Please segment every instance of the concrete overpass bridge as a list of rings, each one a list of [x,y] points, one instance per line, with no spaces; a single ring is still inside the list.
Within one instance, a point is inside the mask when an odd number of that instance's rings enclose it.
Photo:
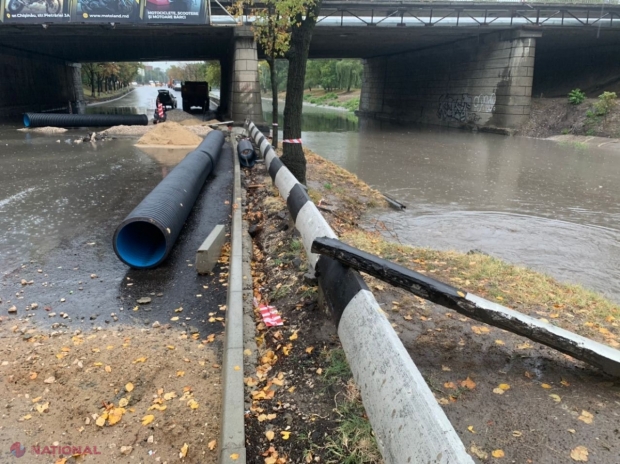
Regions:
[[[595,90],[596,86],[614,82],[620,77],[620,4],[590,0],[551,2],[492,1],[325,0],[310,49],[311,58],[363,58],[365,62],[361,112],[369,117],[424,122],[442,125],[514,128],[528,115],[531,96],[565,94],[575,86]],[[262,54],[254,45],[248,25],[253,21],[253,10],[245,11],[242,17],[233,20],[224,9],[232,2],[201,0],[199,16],[179,20],[150,16],[146,0],[137,0],[139,16],[116,19],[110,16],[86,19],[79,15],[80,2],[89,0],[66,0],[63,18],[33,17],[6,19],[8,0],[0,0],[5,3],[0,31],[0,115],[55,107],[81,98],[78,90],[79,69],[73,63],[106,61],[221,60],[223,72],[222,107],[236,119],[242,119],[247,115],[260,119],[260,97],[256,61]]]

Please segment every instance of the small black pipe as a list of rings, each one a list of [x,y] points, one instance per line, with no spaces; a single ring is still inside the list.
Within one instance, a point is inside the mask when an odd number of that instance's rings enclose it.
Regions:
[[[257,157],[253,146],[251,142],[247,139],[243,139],[238,142],[237,148],[239,161],[242,167],[247,167],[251,168],[255,165]]]
[[[154,268],[164,261],[170,252],[205,182],[217,163],[225,138],[221,131],[211,131],[197,148],[186,156],[125,219],[116,229],[113,239],[114,250],[121,261],[133,268],[142,269]]]
[[[148,125],[148,117],[145,115],[121,115],[99,114],[59,114],[37,113],[25,113],[23,117],[24,125],[26,127],[100,127],[120,125]]]

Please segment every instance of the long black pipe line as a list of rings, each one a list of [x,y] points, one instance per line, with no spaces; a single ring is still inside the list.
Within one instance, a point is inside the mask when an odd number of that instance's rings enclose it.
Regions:
[[[148,118],[145,114],[137,115],[88,114],[63,114],[41,113],[26,113],[23,118],[24,126],[28,128],[41,127],[60,127],[64,128],[75,127],[101,127],[121,125],[148,125]]]
[[[114,250],[121,261],[133,268],[141,269],[154,268],[163,262],[170,252],[205,182],[217,163],[225,140],[224,134],[220,131],[211,131],[198,147],[184,158],[135,208],[116,229],[113,239]]]

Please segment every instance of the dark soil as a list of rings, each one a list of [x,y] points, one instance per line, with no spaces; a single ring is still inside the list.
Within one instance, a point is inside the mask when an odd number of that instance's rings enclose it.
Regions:
[[[530,117],[526,123],[521,127],[520,134],[525,136],[543,138],[561,134],[584,135],[615,138],[620,137],[620,108],[617,104],[606,118],[600,117],[596,118],[588,117],[587,114],[592,108],[597,99],[589,98],[579,105],[570,105],[567,98],[532,98],[532,104]]]

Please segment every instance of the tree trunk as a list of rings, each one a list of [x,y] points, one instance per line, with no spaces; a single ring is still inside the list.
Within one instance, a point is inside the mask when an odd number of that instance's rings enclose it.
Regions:
[[[277,150],[278,141],[277,143],[278,135],[277,131],[278,117],[278,90],[277,73],[275,59],[273,58],[266,58],[270,69],[270,74],[272,93],[272,124],[275,124],[275,126],[272,125],[273,129],[273,133],[272,146]]]
[[[289,65],[287,84],[287,90],[284,113],[284,139],[301,139],[301,130],[304,84],[309,48],[314,27],[323,0],[317,0],[307,13],[304,20],[298,19],[301,25],[292,27],[290,42],[290,48],[287,54]],[[298,181],[306,185],[306,161],[301,143],[283,143],[283,155],[281,159]]]

